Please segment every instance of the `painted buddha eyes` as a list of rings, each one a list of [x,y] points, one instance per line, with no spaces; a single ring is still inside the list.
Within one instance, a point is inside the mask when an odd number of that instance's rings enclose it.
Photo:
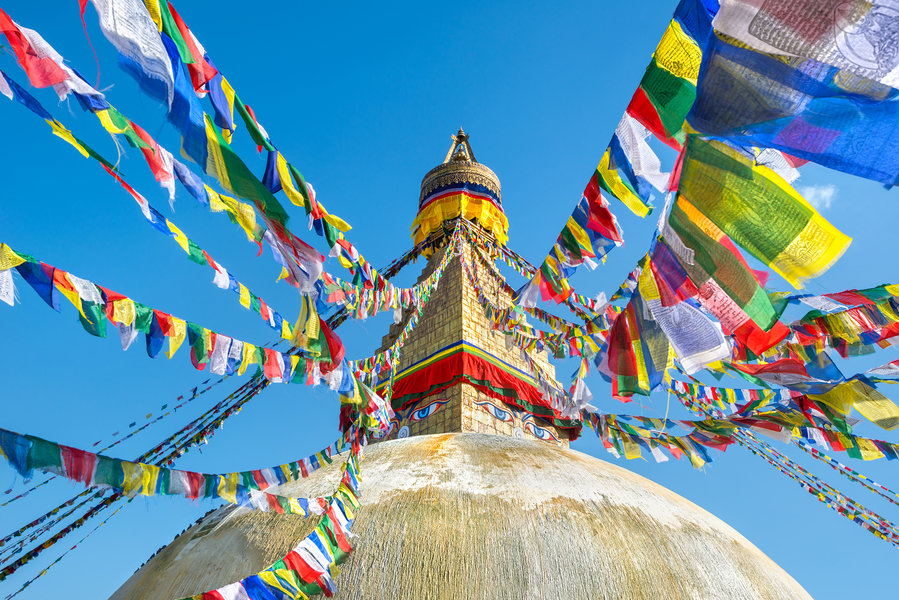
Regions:
[[[449,399],[436,399],[417,409],[417,403],[413,404],[409,410],[407,419],[411,423],[421,421],[432,415],[449,402]],[[521,417],[524,430],[540,440],[551,442],[559,442],[558,438],[549,430],[534,424],[534,415],[526,414]],[[515,413],[489,401],[473,402],[493,417],[504,423],[515,423]],[[391,420],[391,432],[396,430],[399,421]],[[522,431],[518,428],[518,436],[523,435]],[[401,431],[399,437],[405,437]]]
[[[409,416],[409,422],[415,422],[420,421],[430,416],[450,401],[447,399],[441,399],[439,400],[435,400],[426,405],[411,412]]]
[[[558,442],[558,438],[549,430],[535,425],[533,422],[529,421],[525,423],[525,429],[530,433],[539,439],[546,441],[554,441]]]
[[[513,416],[511,412],[503,409],[488,401],[474,403],[480,407],[499,420],[508,423],[513,421]]]

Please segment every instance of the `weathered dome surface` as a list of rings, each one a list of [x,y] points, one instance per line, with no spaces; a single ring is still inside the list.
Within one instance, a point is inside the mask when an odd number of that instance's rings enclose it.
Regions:
[[[368,446],[361,465],[363,506],[354,525],[356,551],[342,567],[336,598],[430,599],[435,598],[595,598],[786,599],[810,597],[798,583],[736,531],[701,508],[643,477],[582,453],[541,442],[494,435],[458,433],[414,437]],[[182,598],[230,583],[268,566],[292,548],[316,524],[316,520],[226,507],[210,514],[153,557],[119,589],[112,598],[137,600]],[[317,496],[331,493],[339,478],[341,464],[337,461],[306,479],[281,486],[278,492],[299,496]]]

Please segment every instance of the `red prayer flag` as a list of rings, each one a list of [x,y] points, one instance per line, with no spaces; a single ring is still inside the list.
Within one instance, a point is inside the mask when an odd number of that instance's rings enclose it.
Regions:
[[[64,82],[69,77],[51,57],[39,57],[37,53],[26,37],[4,10],[0,9],[0,32],[6,35],[11,47],[15,54],[19,63],[25,71],[32,85],[39,88],[47,87]]]

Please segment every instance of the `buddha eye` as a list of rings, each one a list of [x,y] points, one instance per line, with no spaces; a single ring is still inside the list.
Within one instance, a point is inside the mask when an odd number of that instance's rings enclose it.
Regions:
[[[532,422],[529,421],[525,423],[525,429],[539,439],[546,441],[559,441],[557,437],[550,431],[536,425]]]
[[[395,411],[397,421],[400,422],[405,418],[409,417],[417,406],[421,403],[421,400],[417,400],[410,405],[406,407],[402,410]]]
[[[435,400],[419,409],[413,411],[409,416],[409,422],[415,422],[420,421],[428,417],[437,411],[444,405],[448,403],[448,398],[443,400]]]
[[[511,412],[503,409],[488,401],[482,402],[475,402],[475,404],[483,409],[497,419],[503,422],[513,422],[513,416]]]

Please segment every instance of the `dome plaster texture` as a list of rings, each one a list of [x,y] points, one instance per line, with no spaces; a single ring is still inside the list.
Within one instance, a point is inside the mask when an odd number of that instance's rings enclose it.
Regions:
[[[488,434],[456,433],[413,437],[367,446],[361,466],[363,505],[353,526],[355,552],[341,568],[336,598],[424,600],[442,598],[537,599],[794,599],[811,597],[788,574],[732,528],[694,504],[641,476],[582,453],[537,441]],[[172,600],[214,589],[261,570],[285,554],[316,525],[317,520],[226,506],[209,514],[149,560],[111,597],[117,600]],[[339,479],[342,460],[337,460],[306,479],[280,486],[277,493],[311,497],[331,494]]]

